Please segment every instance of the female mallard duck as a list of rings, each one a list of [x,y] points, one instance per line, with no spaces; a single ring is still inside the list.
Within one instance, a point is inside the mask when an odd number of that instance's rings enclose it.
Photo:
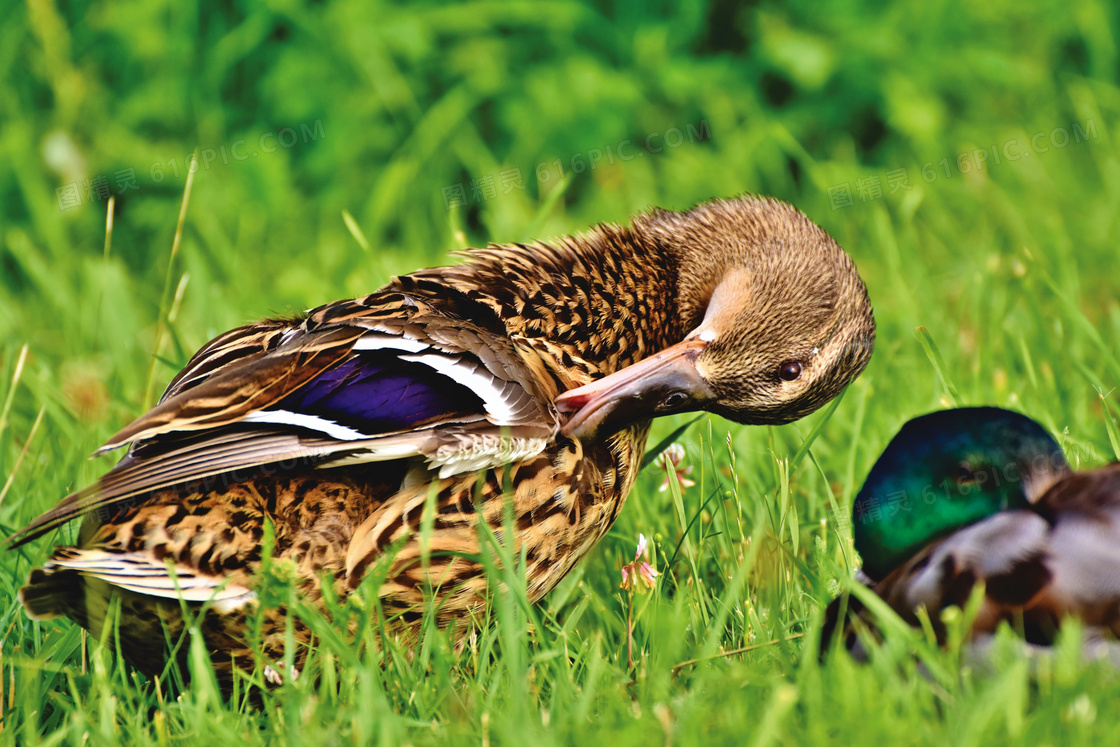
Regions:
[[[925,606],[937,634],[943,634],[939,611],[950,606],[964,607],[976,583],[984,582],[984,598],[970,631],[974,639],[993,633],[1002,620],[1013,624],[1031,644],[1050,644],[1063,618],[1075,616],[1084,622],[1091,637],[1120,635],[1120,463],[1082,474],[1072,472],[1055,440],[1038,424],[1023,415],[997,408],[983,407],[942,411],[919,417],[905,424],[875,464],[854,503],[854,537],[870,587],[903,618],[917,625],[916,610]],[[836,626],[839,600],[832,605],[826,628]],[[862,655],[858,642],[849,636],[848,643]],[[867,614],[851,599],[851,611]]]
[[[110,592],[122,597],[121,647],[140,669],[153,673],[164,664],[164,625],[181,631],[180,600],[209,606],[203,632],[219,666],[253,667],[254,658],[239,633],[261,561],[266,521],[275,527],[274,558],[290,560],[311,603],[319,602],[321,578],[331,579],[338,595],[355,589],[372,563],[392,548],[396,555],[379,592],[387,612],[415,621],[433,591],[443,621],[477,609],[485,587],[477,523],[501,527],[504,506],[511,503],[517,551],[524,552],[530,599],[542,597],[607,533],[635,481],[651,417],[702,409],[748,424],[788,423],[833,399],[864,367],[872,351],[874,324],[866,291],[850,259],[826,233],[791,206],[771,199],[743,197],[705,203],[683,213],[658,210],[636,217],[629,228],[603,224],[580,237],[471,250],[464,264],[414,272],[361,299],[333,302],[298,318],[265,320],[221,335],[201,349],[171,383],[159,404],[119,432],[98,453],[129,445],[127,455],[94,485],[70,496],[12,538],[16,546],[85,515],[78,545],[59,548],[19,593],[28,613],[36,617],[66,615],[95,632],[103,621]],[[279,612],[266,621],[263,654],[275,661],[284,642],[284,621]],[[423,548],[418,529],[428,496],[435,496],[435,514]]]

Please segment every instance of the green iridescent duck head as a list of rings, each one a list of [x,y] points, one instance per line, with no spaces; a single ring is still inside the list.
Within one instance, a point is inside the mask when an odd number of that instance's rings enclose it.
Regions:
[[[906,423],[874,465],[853,505],[854,543],[862,558],[864,573],[878,581],[933,541],[1006,509],[1026,507],[1058,477],[1071,471],[1057,443],[1039,424],[1020,414],[989,406],[941,411],[921,416]]]

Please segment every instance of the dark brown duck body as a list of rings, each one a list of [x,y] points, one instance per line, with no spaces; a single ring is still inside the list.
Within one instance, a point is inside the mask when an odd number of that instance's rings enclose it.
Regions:
[[[631,227],[601,226],[582,236],[529,245],[504,245],[469,251],[462,265],[424,270],[396,279],[368,297],[321,306],[302,318],[264,321],[221,335],[197,353],[172,383],[158,406],[122,430],[104,449],[130,445],[129,454],[94,486],[73,495],[12,539],[21,544],[79,516],[86,516],[77,547],[59,548],[20,593],[30,615],[66,615],[97,631],[110,593],[122,595],[122,647],[142,670],[154,672],[163,666],[163,625],[179,630],[179,600],[208,605],[205,634],[221,674],[281,657],[284,615],[270,611],[262,650],[248,651],[240,626],[253,605],[266,522],[275,528],[274,558],[288,562],[312,604],[321,598],[320,578],[344,596],[392,549],[391,570],[378,592],[385,606],[406,622],[417,619],[433,589],[441,620],[469,615],[481,604],[486,581],[480,564],[479,521],[500,528],[507,499],[512,507],[518,551],[525,551],[530,598],[542,597],[607,533],[634,482],[652,417],[702,408],[743,423],[787,423],[819,408],[862,371],[871,353],[875,329],[865,289],[848,257],[823,231],[793,208],[778,201],[745,197],[706,203],[684,213],[657,211],[636,217]],[[436,511],[422,561],[420,522],[428,496],[435,495]]]

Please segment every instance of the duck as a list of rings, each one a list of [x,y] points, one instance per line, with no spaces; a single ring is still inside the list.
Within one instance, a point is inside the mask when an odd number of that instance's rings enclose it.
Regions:
[[[966,632],[970,656],[981,661],[998,628],[1005,623],[1021,633],[1028,652],[1048,651],[1064,621],[1077,618],[1083,626],[1084,641],[1098,644],[1099,653],[1119,662],[1117,647],[1108,643],[1120,635],[1120,464],[1080,472],[1072,471],[1058,443],[1041,425],[1023,414],[995,407],[963,407],[930,413],[907,421],[876,461],[853,504],[853,540],[863,562],[859,579],[904,620],[917,627],[923,608],[940,643],[947,634],[941,613],[949,607],[965,608],[978,583],[984,586],[977,613]],[[853,597],[840,596],[828,608],[822,638],[822,652],[838,637],[858,659],[866,659],[869,651],[854,632],[861,625],[874,630],[869,611]]]
[[[16,548],[82,517],[76,542],[57,547],[29,576],[18,597],[32,618],[68,617],[97,636],[115,603],[124,656],[145,675],[161,672],[169,659],[166,642],[184,634],[184,605],[202,618],[198,626],[222,683],[262,665],[276,679],[290,623],[300,644],[312,635],[281,607],[266,609],[255,646],[247,640],[247,621],[261,604],[255,590],[263,562],[285,562],[304,601],[321,610],[326,596],[344,600],[378,567],[377,595],[384,617],[407,632],[431,609],[441,625],[475,617],[487,598],[481,533],[512,531],[514,557],[522,557],[530,602],[543,597],[606,535],[635,484],[652,418],[702,409],[742,424],[784,424],[805,416],[835,397],[867,366],[876,330],[867,291],[851,259],[830,236],[795,207],[775,199],[748,195],[708,201],[683,212],[655,209],[634,216],[628,226],[601,224],[580,235],[467,250],[460,263],[399,276],[368,296],[325,304],[297,317],[266,319],[219,335],[192,356],[155,405],[111,437],[96,454],[126,448],[125,456],[97,482],[65,498],[8,540]]]

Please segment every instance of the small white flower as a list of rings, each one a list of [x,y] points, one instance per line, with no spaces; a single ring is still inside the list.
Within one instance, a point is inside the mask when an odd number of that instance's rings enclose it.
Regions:
[[[671,477],[676,479],[682,491],[695,485],[695,482],[687,477],[693,469],[691,465],[684,467],[680,466],[685,456],[685,448],[679,443],[673,443],[655,459],[655,464],[666,470],[666,476],[658,491],[663,492],[669,488]]]

